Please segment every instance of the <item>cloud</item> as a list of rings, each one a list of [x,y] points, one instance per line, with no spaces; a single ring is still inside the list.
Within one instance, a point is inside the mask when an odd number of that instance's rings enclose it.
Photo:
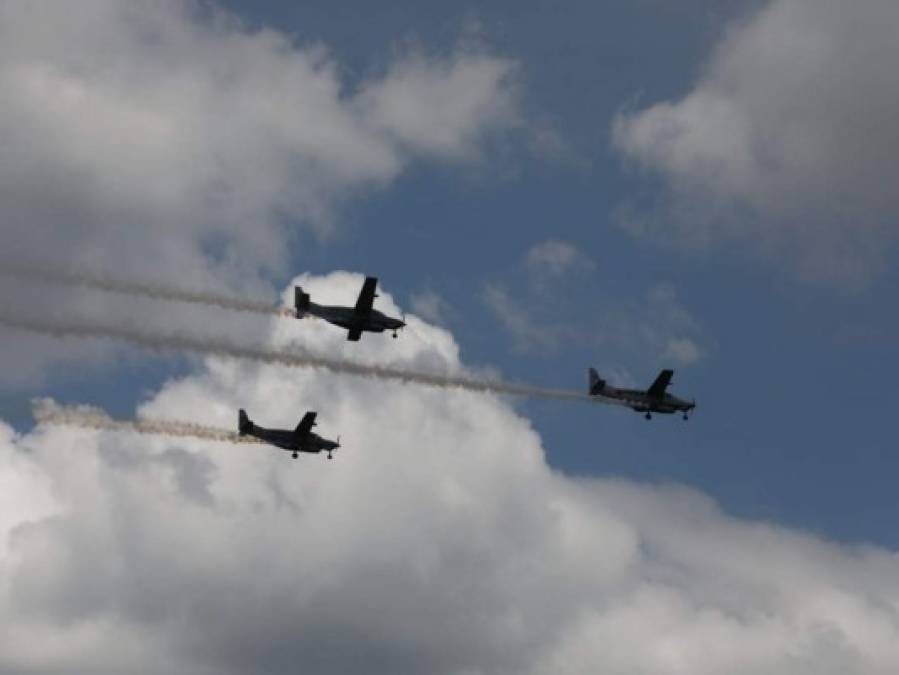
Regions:
[[[484,286],[483,299],[488,309],[498,320],[513,341],[516,349],[523,352],[536,351],[556,351],[566,339],[576,339],[577,333],[566,326],[544,320],[536,315],[528,298],[519,293],[511,294],[503,284],[492,282]]]
[[[437,673],[611,673],[794,675],[798,674],[888,675],[899,658],[899,554],[881,549],[845,547],[764,523],[740,521],[723,513],[706,497],[682,488],[567,477],[548,468],[539,435],[509,404],[492,396],[434,391],[315,372],[293,372],[209,358],[193,373],[170,382],[140,407],[143,414],[232,427],[241,405],[261,424],[289,427],[307,409],[318,410],[321,433],[342,436],[343,448],[332,462],[310,455],[295,461],[275,449],[41,427],[22,437],[0,424],[0,483],[4,509],[0,510],[0,671],[46,673],[275,673],[300,667],[306,672]],[[411,365],[423,358],[440,359],[447,370],[461,367],[455,342],[445,331],[421,324],[398,341],[374,338],[360,343],[375,360]],[[347,347],[339,332],[296,322],[272,321],[266,340],[269,346],[301,345],[338,354]],[[340,297],[362,277],[337,275],[303,282],[318,295]]]
[[[431,289],[425,289],[412,295],[410,300],[413,311],[427,321],[434,324],[445,324],[452,319],[453,320],[458,319],[458,311],[442,295]]]
[[[525,264],[530,273],[538,278],[553,277],[560,277],[576,271],[591,271],[596,265],[591,259],[567,242],[556,239],[550,239],[533,245],[526,255]]]
[[[564,283],[574,281],[576,274],[587,274],[595,269],[594,261],[567,242],[556,239],[549,239],[534,245],[526,252],[520,263],[520,269],[526,274],[526,283],[516,283],[511,291],[508,284],[495,281],[485,283],[482,298],[488,309],[501,324],[513,341],[515,349],[522,352],[555,352],[566,342],[583,340],[585,334],[581,328],[562,321],[546,318],[547,311],[558,309],[560,295],[565,295]]]
[[[593,260],[570,244],[560,240],[548,240],[532,247],[524,257],[522,267],[527,276],[525,281],[513,285],[496,281],[485,283],[483,293],[483,302],[512,340],[514,348],[521,352],[554,353],[566,345],[602,347],[605,354],[616,349],[618,361],[600,364],[605,372],[621,371],[620,364],[628,355],[637,354],[644,360],[647,353],[655,354],[675,366],[689,366],[705,356],[708,340],[699,323],[688,310],[670,283],[659,283],[635,297],[622,297],[620,293],[596,293],[604,284],[595,277],[596,265]],[[595,292],[583,296],[585,286]]]
[[[499,322],[513,341],[515,349],[521,352],[556,352],[564,343],[583,339],[583,332],[580,328],[546,317],[547,310],[558,309],[558,298],[566,281],[573,281],[576,274],[585,274],[594,270],[595,266],[592,260],[567,242],[557,239],[549,239],[532,246],[525,254],[520,264],[527,277],[526,284],[518,283],[510,290],[508,284],[496,281],[485,283],[482,298],[489,311]]]
[[[321,44],[299,44],[275,29],[251,30],[213,4],[183,0],[82,0],[76,10],[64,3],[0,1],[0,139],[0,218],[6,259],[39,261],[68,269],[102,272],[147,283],[170,279],[196,289],[274,295],[266,278],[284,272],[298,241],[332,232],[344,203],[385,187],[417,161],[458,163],[479,158],[478,148],[493,135],[520,128],[519,89],[514,80],[515,62],[467,42],[439,57],[419,50],[401,51],[381,71],[350,85],[341,77],[341,62]],[[30,377],[41,372],[55,355],[0,338],[15,370],[5,377]],[[63,307],[57,293],[42,293],[39,301],[46,306]],[[19,306],[18,293],[0,291],[0,301]]]
[[[481,137],[485,130],[511,128],[518,117],[513,62],[461,48],[447,60],[432,59],[420,53],[413,53],[394,66],[384,78],[364,86],[358,97],[362,117],[402,146],[416,152],[447,159],[469,159],[478,154]]]
[[[703,353],[701,348],[693,340],[688,337],[676,337],[668,340],[664,356],[669,359],[678,364],[685,365],[689,365],[701,359]]]
[[[674,286],[666,283],[656,284],[648,293],[642,313],[642,325],[640,329],[644,334],[645,344],[652,345],[655,351],[662,351],[665,357],[670,359],[677,365],[687,366],[699,361],[705,354],[705,348],[700,345],[701,328],[698,322],[682,303]]]
[[[705,243],[735,237],[755,240],[798,259],[805,274],[830,280],[857,281],[865,277],[895,240],[898,197],[893,178],[899,170],[899,74],[893,66],[899,56],[893,28],[899,21],[899,5],[889,0],[867,0],[849,5],[838,0],[771,0],[753,17],[731,27],[709,57],[695,86],[682,98],[622,113],[613,124],[613,145],[637,165],[661,177],[669,194],[657,213],[639,204],[626,215],[630,226],[655,236],[668,229],[670,237]]]

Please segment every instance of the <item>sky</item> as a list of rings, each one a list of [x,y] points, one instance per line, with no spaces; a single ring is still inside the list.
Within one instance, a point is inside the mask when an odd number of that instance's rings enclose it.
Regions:
[[[371,334],[355,345],[326,325],[3,278],[1,314],[122,326],[453,373],[493,371],[509,381],[584,391],[590,365],[622,386],[648,386],[661,368],[675,368],[672,392],[699,403],[690,421],[574,401],[518,400],[200,356],[151,353],[112,341],[57,339],[0,329],[0,672],[282,672],[302,661],[310,672],[576,673],[889,673],[898,659],[899,589],[894,412],[897,408],[896,224],[899,121],[895,2],[823,0],[474,3],[220,2],[85,0],[76,14],[66,2],[0,0],[0,212],[5,250],[0,260],[285,303],[299,282],[318,300],[351,303],[366,273],[382,280],[378,306],[410,319],[399,340]],[[261,425],[291,427],[307,409],[317,409],[321,434],[344,439],[333,461],[199,441],[33,425],[29,402],[38,397],[95,406],[123,418],[139,414],[232,427],[241,406]]]

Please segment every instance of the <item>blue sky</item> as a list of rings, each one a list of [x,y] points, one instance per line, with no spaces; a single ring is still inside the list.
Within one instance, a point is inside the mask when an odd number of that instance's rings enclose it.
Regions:
[[[704,247],[676,246],[637,236],[616,225],[622,205],[653,199],[661,189],[658,176],[634,168],[611,146],[611,120],[621,111],[683,96],[693,85],[726,29],[758,8],[755,2],[673,4],[661,1],[622,3],[492,3],[487,6],[410,2],[383,7],[351,2],[295,3],[230,1],[223,4],[253,26],[278,28],[301,45],[320,41],[339,63],[345,86],[384,68],[394,53],[410,43],[434,55],[448,52],[472,30],[491,53],[514,60],[526,116],[556,135],[565,148],[557,157],[526,149],[517,137],[476,166],[452,167],[418,162],[385,191],[349,199],[340,208],[337,231],[322,240],[299,230],[289,249],[290,273],[344,269],[380,275],[386,288],[410,311],[413,297],[426,291],[439,295],[451,309],[445,319],[470,363],[496,366],[511,379],[580,389],[588,365],[628,374],[636,384],[649,383],[659,369],[673,364],[650,346],[589,339],[594,326],[650,313],[646,299],[659,285],[673,288],[680,306],[692,317],[702,358],[677,368],[675,391],[699,399],[697,418],[685,425],[678,419],[645,420],[622,410],[549,402],[518,404],[545,439],[550,464],[570,473],[684,483],[716,497],[728,512],[807,529],[840,540],[898,546],[893,478],[899,468],[892,438],[899,321],[891,310],[898,277],[889,264],[857,285],[811,281],[796,273],[789,257],[766,251],[751,240],[720,242]],[[25,426],[26,396],[49,393],[66,400],[87,400],[123,414],[169,376],[185,369],[183,360],[133,358],[117,370],[96,372],[66,367],[39,388],[7,387],[2,399],[9,416]],[[532,288],[526,263],[529,249],[550,239],[574,246],[591,265],[539,295]],[[487,286],[499,284],[539,331],[573,326],[579,336],[522,349],[484,300]]]

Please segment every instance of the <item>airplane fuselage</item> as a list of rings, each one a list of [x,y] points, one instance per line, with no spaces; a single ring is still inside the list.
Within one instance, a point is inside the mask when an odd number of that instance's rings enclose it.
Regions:
[[[319,453],[323,451],[328,452],[340,447],[337,442],[323,438],[312,431],[300,439],[294,431],[288,430],[267,429],[252,423],[242,432],[247,435],[252,436],[281,449],[292,452]]]
[[[403,321],[390,317],[375,309],[371,309],[367,311],[360,311],[350,307],[318,305],[310,302],[305,312],[348,330],[354,330],[379,333],[386,331],[395,331],[406,325]]]
[[[312,302],[310,296],[299,286],[295,286],[295,305],[297,318],[303,318],[308,313],[347,330],[347,341],[358,341],[364,332],[380,333],[388,330],[393,332],[393,337],[397,338],[397,331],[405,326],[405,322],[388,316],[373,308],[374,301],[378,296],[376,292],[377,284],[377,277],[366,277],[354,307],[318,305]]]
[[[651,395],[642,390],[626,389],[620,389],[606,385],[596,396],[630,408],[635,411],[643,413],[652,413],[669,414],[691,411],[696,406],[693,402],[684,400],[667,393],[660,397]]]

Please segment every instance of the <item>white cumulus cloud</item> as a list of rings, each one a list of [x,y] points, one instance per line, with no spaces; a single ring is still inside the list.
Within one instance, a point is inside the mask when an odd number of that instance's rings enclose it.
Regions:
[[[711,54],[695,86],[682,99],[662,102],[619,115],[613,126],[613,143],[624,156],[664,178],[672,197],[657,214],[637,205],[629,224],[642,229],[674,228],[676,235],[700,242],[740,236],[761,241],[764,246],[789,251],[799,261],[805,274],[832,280],[857,281],[865,277],[897,235],[894,213],[899,204],[895,176],[899,171],[899,71],[893,66],[899,57],[895,28],[899,23],[899,4],[891,0],[865,0],[849,3],[833,0],[771,0],[756,15],[731,27]]]
[[[494,397],[208,359],[191,374],[170,382],[141,406],[145,414],[234,427],[237,407],[245,407],[259,424],[290,428],[307,408],[319,411],[319,432],[344,441],[333,462],[314,455],[295,460],[275,449],[41,427],[22,437],[0,428],[0,485],[15,487],[4,496],[0,538],[0,672],[65,673],[278,673],[299,668],[309,673],[609,673],[791,675],[889,675],[899,661],[899,554],[878,548],[841,546],[780,527],[731,518],[695,491],[612,480],[576,479],[550,470],[539,435],[507,402]],[[449,370],[462,368],[451,335],[417,320],[400,340],[367,335],[365,358],[416,364],[427,358]],[[342,334],[332,327],[273,319],[266,340],[275,345],[300,344],[320,352],[346,349]],[[321,297],[340,297],[362,277],[344,274],[302,281]]]

